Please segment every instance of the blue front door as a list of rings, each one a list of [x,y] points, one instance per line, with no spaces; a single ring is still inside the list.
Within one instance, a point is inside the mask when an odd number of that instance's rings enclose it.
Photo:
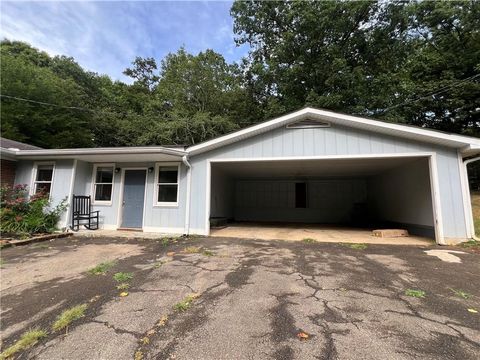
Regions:
[[[143,220],[144,202],[145,190],[146,170],[125,170],[124,179],[122,220],[121,227],[124,228],[142,228]]]

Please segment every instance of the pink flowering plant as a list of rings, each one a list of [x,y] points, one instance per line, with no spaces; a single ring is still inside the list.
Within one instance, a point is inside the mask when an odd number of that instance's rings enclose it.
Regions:
[[[41,233],[51,233],[57,229],[57,224],[61,215],[65,210],[67,206],[65,199],[55,207],[51,208],[48,193],[41,191],[31,196],[29,194],[27,185],[16,185],[13,187],[0,187],[0,231],[3,236],[26,236]]]

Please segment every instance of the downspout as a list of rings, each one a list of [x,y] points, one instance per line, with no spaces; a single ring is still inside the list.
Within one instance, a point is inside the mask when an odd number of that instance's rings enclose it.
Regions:
[[[185,218],[184,231],[184,235],[189,235],[190,231],[190,213],[191,181],[191,165],[188,160],[188,155],[183,155],[182,160],[183,164],[187,167],[187,182],[186,203]]]
[[[468,203],[469,215],[471,218],[471,230],[472,238],[477,241],[480,241],[480,239],[475,232],[475,228],[473,216],[473,213],[471,205],[471,198],[469,182],[468,177],[468,170],[467,166],[471,163],[480,160],[480,156],[478,156],[464,161],[464,168],[466,179],[466,189],[468,196]]]
[[[67,199],[68,205],[66,213],[66,218],[64,224],[65,231],[68,231],[69,226],[68,225],[69,221],[71,217],[71,211],[72,211],[71,207],[73,192],[75,179],[76,175],[77,165],[77,159],[74,159],[72,169],[72,177],[70,183],[69,189],[69,193]]]

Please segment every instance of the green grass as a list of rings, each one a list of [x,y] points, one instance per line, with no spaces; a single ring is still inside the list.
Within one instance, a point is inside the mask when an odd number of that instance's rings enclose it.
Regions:
[[[207,250],[203,250],[202,253],[205,256],[215,256],[215,253],[213,251],[209,250],[205,249]]]
[[[3,259],[0,258],[0,268],[2,268],[5,263]]]
[[[343,243],[340,245],[347,247],[352,248],[350,249],[362,250],[366,249],[368,247],[367,244],[361,243]]]
[[[475,233],[478,236],[480,236],[480,219],[474,219]]]
[[[103,262],[97,265],[93,268],[88,270],[88,274],[89,273],[93,275],[105,275],[110,269],[116,265],[116,261],[106,261],[108,262]]]
[[[316,242],[316,240],[311,238],[306,238],[302,239],[302,242],[309,244],[317,243]]]
[[[469,299],[471,296],[472,295],[468,293],[461,290],[450,288],[451,291],[457,296],[464,299]]]
[[[133,274],[132,273],[118,272],[113,275],[114,280],[120,283],[124,283],[129,281],[133,278]]]
[[[479,248],[480,250],[480,242],[473,240],[469,240],[471,241],[464,242],[460,244],[461,247],[466,248]]]
[[[185,253],[193,254],[195,253],[199,253],[200,251],[200,247],[192,246],[188,246],[190,247],[186,247],[183,251]]]
[[[170,239],[168,238],[162,238],[161,241],[162,246],[166,246],[165,247],[169,245],[170,243]]]
[[[52,326],[52,331],[57,331],[66,328],[74,321],[79,319],[83,317],[85,312],[87,308],[87,304],[82,304],[73,307],[62,312],[62,314],[57,317],[57,319]]]
[[[161,261],[157,261],[159,262],[155,262],[152,266],[152,268],[157,269],[161,267],[165,262]]]
[[[183,312],[189,309],[191,306],[194,300],[198,298],[200,296],[197,294],[190,294],[180,302],[176,304],[175,304],[173,308],[178,311]]]
[[[48,335],[46,331],[36,328],[37,329],[32,329],[22,334],[21,338],[11,346],[4,350],[0,355],[0,359],[4,360],[12,356],[20,351],[26,350],[36,344],[40,339],[45,337]]]
[[[129,289],[130,285],[131,284],[125,283],[120,283],[120,284],[116,286],[117,290],[125,290]]]
[[[405,291],[405,295],[412,297],[420,298],[424,298],[426,295],[425,291],[422,290],[408,289]]]

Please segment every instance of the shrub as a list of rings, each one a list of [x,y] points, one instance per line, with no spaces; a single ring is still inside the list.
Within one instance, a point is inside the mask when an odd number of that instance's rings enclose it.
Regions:
[[[29,197],[28,194],[27,185],[17,185],[12,188],[4,187],[0,188],[0,231],[3,233],[17,235],[26,235],[38,233],[50,233],[56,230],[60,216],[67,207],[66,199],[56,206],[52,208],[47,194],[43,192],[38,193]]]

